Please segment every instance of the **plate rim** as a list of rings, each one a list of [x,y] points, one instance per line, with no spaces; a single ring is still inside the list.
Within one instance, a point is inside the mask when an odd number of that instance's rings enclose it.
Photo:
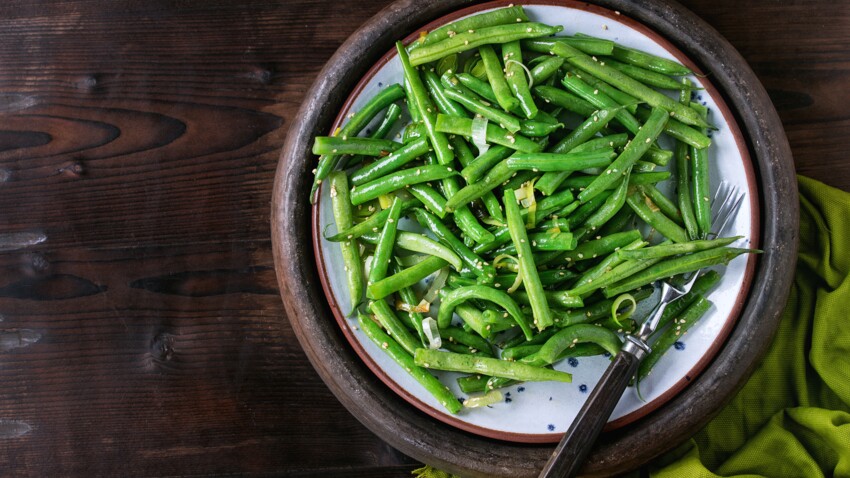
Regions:
[[[291,125],[278,165],[272,200],[272,240],[276,271],[287,316],[304,351],[329,388],[363,424],[404,453],[451,471],[477,476],[534,476],[551,450],[551,446],[523,446],[484,439],[435,422],[405,402],[379,382],[366,379],[368,369],[352,360],[354,352],[338,346],[342,336],[334,320],[330,329],[321,320],[329,311],[316,287],[317,277],[312,257],[305,257],[304,248],[309,243],[309,218],[302,205],[307,202],[311,164],[308,145],[314,135],[327,128],[333,118],[322,107],[333,99],[335,87],[350,92],[352,84],[345,76],[362,77],[364,61],[369,65],[398,38],[444,13],[472,3],[466,0],[401,0],[390,5],[366,23],[345,42],[320,73]],[[699,65],[721,55],[725,60],[714,72],[714,82],[744,132],[760,184],[761,236],[765,252],[757,261],[752,291],[736,327],[710,367],[683,392],[661,409],[637,422],[602,436],[584,470],[597,473],[612,473],[630,469],[678,444],[713,417],[750,375],[771,342],[792,280],[797,248],[798,203],[793,161],[783,127],[765,90],[738,52],[706,23],[676,3],[648,0],[637,6],[626,0],[597,0],[593,3],[621,12],[659,32]],[[666,424],[666,440],[657,440],[657,429]],[[699,416],[680,413],[694,408],[705,412]],[[678,414],[680,419],[670,426],[669,416]]]

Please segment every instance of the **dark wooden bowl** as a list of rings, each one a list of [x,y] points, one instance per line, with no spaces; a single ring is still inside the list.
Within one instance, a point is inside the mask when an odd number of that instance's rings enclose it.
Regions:
[[[344,43],[320,73],[291,126],[278,166],[272,208],[272,232],[277,276],[288,317],[309,359],[329,388],[355,417],[397,449],[421,461],[467,476],[536,476],[555,446],[508,443],[467,433],[431,418],[400,398],[374,375],[353,351],[334,320],[322,290],[312,248],[309,195],[315,158],[310,152],[313,136],[326,133],[354,85],[395,42],[449,12],[474,2],[463,0],[399,0],[372,18]],[[617,11],[648,26],[688,55],[695,64],[712,73],[711,79],[732,111],[746,138],[759,182],[762,246],[765,252],[758,261],[750,294],[735,328],[712,363],[692,384],[661,408],[625,427],[603,434],[583,470],[590,475],[608,475],[632,469],[681,443],[710,420],[745,382],[766,351],[772,339],[792,280],[796,257],[798,226],[798,202],[793,161],[784,131],[769,97],[744,60],[716,31],[678,4],[656,0],[634,3],[624,0],[597,0],[594,4]]]

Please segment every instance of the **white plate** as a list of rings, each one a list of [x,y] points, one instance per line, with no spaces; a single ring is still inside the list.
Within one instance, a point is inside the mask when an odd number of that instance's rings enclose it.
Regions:
[[[556,442],[568,427],[610,361],[602,356],[577,358],[563,361],[556,368],[573,374],[573,383],[528,383],[506,387],[502,391],[507,400],[488,407],[462,410],[458,415],[451,415],[411,377],[357,328],[355,319],[346,319],[340,311],[351,310],[339,246],[322,239],[317,242],[317,260],[326,294],[336,317],[353,347],[378,377],[405,399],[431,416],[462,429],[485,436],[519,442]],[[686,334],[656,365],[651,375],[641,383],[641,399],[633,387],[629,387],[613,413],[609,428],[620,426],[635,420],[655,409],[674,396],[709,363],[733,327],[747,293],[754,263],[751,254],[734,259],[722,272],[722,279],[708,297],[714,304],[709,313]],[[747,195],[727,235],[743,235],[746,239],[733,244],[739,247],[758,246],[758,197],[754,175],[745,144],[730,112],[715,89],[702,77],[691,77],[692,81],[705,89],[695,98],[709,108],[709,121],[719,129],[711,133],[713,143],[710,148],[711,182],[715,189],[722,179],[737,187]],[[635,21],[599,7],[584,5],[573,7],[537,4],[524,6],[531,20],[565,27],[563,34],[583,33],[607,39],[663,57],[674,59],[695,69],[684,55],[658,35]],[[387,85],[404,81],[400,64],[394,52],[389,52],[362,80],[338,117],[336,127],[349,111],[355,111]],[[328,224],[334,230],[327,188],[322,188],[317,210],[314,214],[313,233],[320,237]],[[467,397],[456,385],[456,373],[437,373],[460,400]],[[478,5],[444,18],[443,22],[487,10]],[[660,188],[671,191],[671,180]]]

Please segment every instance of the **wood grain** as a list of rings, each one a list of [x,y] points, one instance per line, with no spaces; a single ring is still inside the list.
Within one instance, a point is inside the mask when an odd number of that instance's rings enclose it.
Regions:
[[[379,440],[344,410],[313,371],[287,322],[276,287],[270,243],[269,210],[274,172],[289,123],[321,67],[351,32],[390,2],[379,0],[352,2],[181,0],[144,2],[92,0],[12,0],[0,6],[0,233],[44,234],[45,242],[0,253],[0,468],[5,476],[144,476],[229,474],[307,476],[406,476],[416,463]],[[747,58],[779,109],[800,172],[842,189],[850,189],[850,163],[846,156],[850,134],[850,5],[845,2],[745,2],[694,0],[683,3],[719,30]]]

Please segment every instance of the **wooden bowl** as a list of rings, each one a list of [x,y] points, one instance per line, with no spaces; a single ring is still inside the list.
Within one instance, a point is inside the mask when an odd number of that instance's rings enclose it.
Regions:
[[[470,3],[456,0],[445,2],[403,0],[390,5],[359,29],[344,43],[319,75],[292,124],[279,163],[273,197],[272,228],[276,268],[286,311],[300,342],[320,376],[343,404],[366,426],[402,452],[435,466],[467,476],[536,476],[554,445],[525,445],[484,438],[441,423],[407,403],[382,383],[354,352],[334,320],[321,287],[312,247],[309,194],[315,158],[310,151],[313,136],[326,133],[355,84],[384,53],[392,48],[393,42],[423,28],[426,24]],[[571,8],[606,8],[643,23],[685,53],[697,65],[713,72],[711,79],[732,111],[747,141],[758,179],[762,222],[760,233],[764,253],[758,261],[750,294],[734,330],[712,364],[682,392],[659,409],[629,425],[603,435],[583,471],[590,474],[611,474],[631,469],[681,443],[719,411],[746,380],[769,346],[793,276],[797,243],[797,191],[792,157],[780,122],[768,96],[740,55],[711,28],[677,4],[651,1],[636,5],[622,1],[602,1],[595,6],[565,1]]]

